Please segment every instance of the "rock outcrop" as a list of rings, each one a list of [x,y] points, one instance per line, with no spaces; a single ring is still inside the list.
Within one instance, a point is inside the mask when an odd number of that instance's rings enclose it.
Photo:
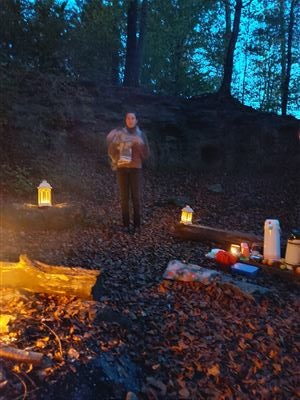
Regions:
[[[234,170],[272,168],[283,165],[283,161],[294,159],[299,155],[299,120],[293,117],[281,117],[274,114],[263,113],[243,105],[233,98],[222,98],[216,94],[210,94],[190,99],[174,98],[150,93],[141,89],[107,86],[99,87],[90,82],[73,80],[58,76],[35,74],[17,71],[8,73],[2,78],[0,104],[1,161],[7,163],[31,163],[35,160],[51,162],[65,161],[75,151],[97,153],[101,162],[107,162],[105,137],[109,130],[121,124],[124,112],[130,109],[137,112],[141,127],[148,135],[152,150],[152,157],[148,164],[152,167],[163,168],[190,168],[202,170]]]

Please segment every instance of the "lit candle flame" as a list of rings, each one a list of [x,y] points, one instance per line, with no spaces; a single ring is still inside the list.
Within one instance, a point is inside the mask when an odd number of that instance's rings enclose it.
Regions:
[[[231,254],[237,256],[241,255],[240,254],[240,245],[232,244],[230,250]]]

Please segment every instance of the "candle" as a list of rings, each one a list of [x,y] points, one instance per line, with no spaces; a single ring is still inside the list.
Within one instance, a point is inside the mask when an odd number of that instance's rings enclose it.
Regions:
[[[241,251],[240,245],[234,244],[232,244],[230,249],[230,253],[235,256],[239,256],[240,255],[240,251]]]

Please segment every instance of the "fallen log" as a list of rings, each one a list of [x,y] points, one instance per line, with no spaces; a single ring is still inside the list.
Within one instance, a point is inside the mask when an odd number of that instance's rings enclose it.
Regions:
[[[231,244],[239,244],[243,242],[247,242],[251,246],[255,243],[263,247],[263,237],[256,235],[238,231],[231,231],[222,229],[214,228],[202,225],[177,223],[171,230],[172,235],[179,238],[185,240],[200,241],[213,243],[220,244],[225,244],[229,246]]]
[[[230,244],[239,244],[243,242],[247,242],[251,248],[254,243],[263,249],[263,237],[256,235],[238,231],[230,231],[221,229],[213,228],[207,226],[192,224],[186,224],[178,223],[173,227],[171,229],[171,233],[176,237],[184,240],[201,241],[206,242],[210,244],[213,243],[229,249]],[[300,282],[300,275],[290,271],[282,270],[278,267],[274,267],[265,265],[264,264],[248,260],[243,263],[259,267],[260,268],[265,271],[289,280],[296,282]],[[239,262],[244,262],[240,260]]]
[[[268,273],[279,276],[279,277],[293,282],[299,284],[300,282],[300,275],[290,270],[282,269],[277,266],[270,266],[263,264],[259,262],[254,262],[251,260],[244,261],[240,260],[239,262],[241,263],[255,266]]]
[[[101,271],[95,270],[87,270],[83,268],[75,267],[68,267],[48,265],[38,261],[32,261],[25,255],[21,255],[18,263],[4,262],[0,261],[0,288],[8,288],[21,289],[39,293],[47,293],[63,295],[74,295],[86,299],[92,299],[92,289]]]
[[[9,346],[4,345],[0,345],[0,358],[3,358],[19,362],[29,363],[34,365],[38,365],[42,363],[43,361],[44,355],[41,353],[30,351],[23,350],[19,349]]]

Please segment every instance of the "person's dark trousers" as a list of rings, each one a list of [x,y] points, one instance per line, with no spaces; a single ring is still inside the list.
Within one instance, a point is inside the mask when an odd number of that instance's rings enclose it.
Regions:
[[[141,199],[140,201],[141,185],[141,169],[137,168],[118,168],[117,171],[117,176],[120,194],[123,225],[128,228],[130,223],[130,219],[129,202],[131,196],[133,207],[133,221],[135,228],[140,228]]]

